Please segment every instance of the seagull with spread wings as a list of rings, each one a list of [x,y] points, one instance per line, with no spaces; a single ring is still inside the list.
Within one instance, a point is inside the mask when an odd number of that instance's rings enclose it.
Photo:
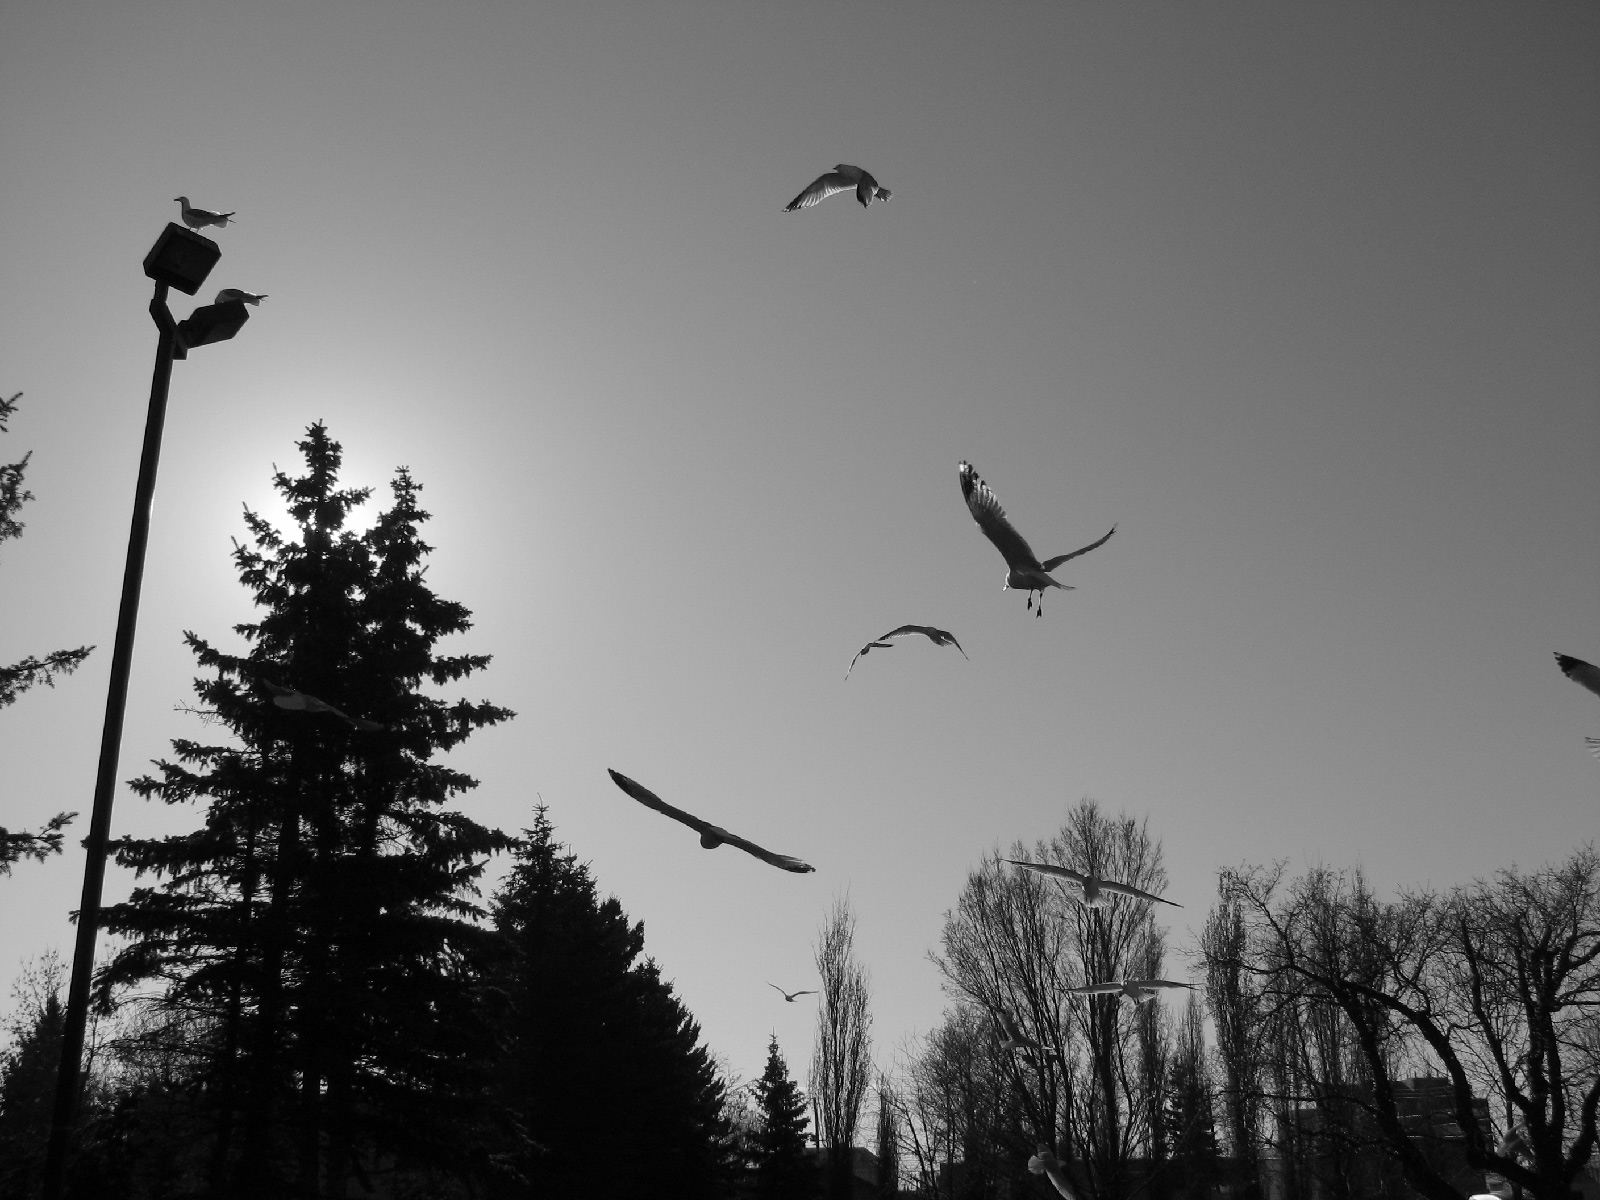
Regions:
[[[1079,888],[1081,903],[1090,908],[1107,906],[1113,897],[1119,895],[1135,899],[1161,903],[1176,907],[1182,905],[1128,884],[1104,879],[1091,872],[1087,874],[1054,864],[1006,859],[1010,863],[1034,872],[1070,882]]]
[[[847,680],[857,660],[868,653],[874,648],[889,648],[893,645],[888,639],[919,634],[925,636],[937,646],[953,646],[961,652],[964,658],[969,658],[954,636],[946,631],[929,626],[907,624],[890,631],[863,646],[852,659],[845,676]]]
[[[816,990],[801,990],[793,992],[786,991],[779,986],[768,981],[768,985],[779,991],[786,1002],[794,1003],[799,996],[811,994],[818,994]]]
[[[1118,994],[1129,999],[1137,1006],[1155,999],[1161,989],[1171,989],[1178,988],[1195,990],[1194,985],[1182,982],[1157,979],[1125,979],[1120,981],[1091,984],[1064,989],[1069,993],[1087,995]]]
[[[1007,1052],[1037,1050],[1041,1049],[1039,1042],[1024,1036],[1015,1020],[1004,1007],[998,1009],[996,1015],[1002,1031],[1002,1038],[1000,1042],[1000,1050]]]
[[[847,164],[837,164],[833,170],[820,176],[784,207],[786,212],[812,207],[829,197],[841,192],[854,191],[861,206],[866,209],[874,198],[887,203],[892,194],[889,189],[881,187],[869,173],[858,167]]]
[[[1600,667],[1583,660],[1557,652],[1555,656],[1560,669],[1568,678],[1600,697]],[[1600,759],[1600,738],[1586,737],[1585,742],[1591,754]]]
[[[1028,591],[1028,608],[1035,608],[1033,593],[1039,592],[1039,604],[1034,615],[1042,615],[1042,598],[1047,588],[1073,590],[1072,586],[1058,582],[1049,573],[1066,562],[1101,546],[1117,531],[1115,526],[1099,539],[1077,550],[1040,562],[1024,538],[1014,529],[995,495],[969,462],[963,460],[958,465],[961,488],[970,512],[979,527],[1000,552],[1008,567],[1004,588]]]
[[[732,845],[778,868],[795,873],[814,872],[814,867],[794,857],[773,852],[666,803],[644,786],[608,767],[608,772],[617,786],[636,801],[689,827],[699,834],[702,847],[712,850],[723,844]]]
[[[234,212],[221,213],[192,206],[185,195],[173,198],[181,205],[181,220],[192,229],[199,230],[209,226],[225,227],[231,218],[235,216]]]
[[[259,680],[260,685],[268,694],[276,706],[285,710],[330,714],[358,731],[369,732],[382,730],[386,727],[381,723],[361,718],[351,717],[339,709],[315,696],[290,688],[280,686],[265,680]]]

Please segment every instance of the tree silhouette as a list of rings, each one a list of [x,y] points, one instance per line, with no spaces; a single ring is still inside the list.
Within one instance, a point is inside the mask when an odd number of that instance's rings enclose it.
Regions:
[[[505,999],[497,1021],[501,1047],[491,1081],[495,1097],[514,1118],[520,1133],[502,1148],[522,1181],[495,1193],[503,1196],[650,1195],[657,1197],[702,1197],[712,1193],[722,1152],[722,1087],[696,1023],[644,953],[643,924],[629,922],[616,898],[599,899],[589,869],[558,843],[543,805],[516,850],[514,866],[491,905],[499,942],[486,971],[486,990]]]
[[[12,664],[0,664],[0,709],[10,705],[24,692],[39,684],[53,687],[56,676],[71,673],[86,659],[93,646],[27,656]],[[62,849],[62,830],[76,814],[59,813],[37,832],[13,832],[0,825],[0,876],[8,874],[13,863],[28,857],[41,861]],[[20,537],[24,527],[15,515],[33,496],[23,489],[23,479],[31,455],[29,451],[18,461],[0,464],[0,544]],[[9,398],[0,397],[0,433],[7,432],[7,422],[15,412],[21,392]]]
[[[765,1071],[754,1087],[762,1120],[753,1140],[755,1171],[754,1200],[809,1200],[816,1195],[816,1171],[806,1152],[807,1125],[806,1099],[790,1075],[774,1034],[770,1040]]]
[[[1269,1022],[1297,1069],[1272,1085],[1300,1118],[1314,1105],[1316,1149],[1386,1163],[1427,1200],[1455,1200],[1471,1173],[1488,1169],[1540,1200],[1564,1200],[1600,1143],[1600,856],[1592,845],[1575,850],[1567,860],[1532,872],[1513,869],[1445,893],[1409,890],[1390,902],[1377,897],[1360,872],[1315,868],[1286,883],[1283,866],[1225,871],[1224,884],[1239,906],[1245,936],[1223,968],[1252,975],[1274,1006]],[[1422,1070],[1437,1079],[1433,1110],[1419,1112],[1415,1074]],[[1518,1136],[1498,1139],[1477,1108],[1484,1101]]]
[[[867,974],[854,953],[855,918],[847,899],[837,899],[824,924],[814,955],[820,983],[816,1038],[811,1069],[810,1085],[825,1162],[825,1193],[833,1200],[849,1195],[852,1189],[854,1140],[871,1073],[870,1042],[871,1016]]]
[[[344,1194],[344,1183],[397,1169],[458,1175],[478,1170],[482,1091],[476,1076],[488,1044],[466,981],[468,960],[486,939],[473,886],[492,854],[511,840],[443,806],[476,783],[434,757],[512,713],[490,704],[431,699],[420,688],[449,685],[487,666],[486,655],[441,656],[435,643],[471,627],[467,608],[439,597],[423,582],[420,487],[402,467],[393,478],[391,505],[360,535],[344,526],[371,490],[339,487],[340,448],[317,423],[299,444],[307,469],[298,478],[276,471],[273,482],[299,532],[293,541],[246,509],[252,545],[234,544],[234,565],[263,616],[234,630],[249,645],[246,655],[227,654],[192,632],[184,636],[207,675],[194,685],[210,716],[234,735],[224,745],[174,740],[175,758],[131,786],[169,804],[204,802],[204,824],[187,834],[117,842],[118,862],[164,880],[105,910],[104,926],[128,939],[99,975],[103,1005],[127,985],[154,980],[165,985],[153,1003],[182,1031],[203,1134],[192,1145],[188,1169],[212,1192],[242,1197]],[[289,686],[339,705],[369,724],[360,730],[324,712],[294,711],[272,704],[265,683]]]

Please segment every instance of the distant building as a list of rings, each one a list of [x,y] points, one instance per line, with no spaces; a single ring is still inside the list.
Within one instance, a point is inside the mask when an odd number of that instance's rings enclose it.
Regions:
[[[1356,1200],[1375,1196],[1418,1198],[1392,1159],[1372,1149],[1352,1144],[1342,1131],[1354,1128],[1359,1138],[1378,1138],[1378,1131],[1364,1107],[1371,1097],[1349,1088],[1341,1095],[1333,1092],[1321,1105],[1296,1108],[1278,1120],[1278,1154],[1268,1156],[1262,1163],[1262,1181],[1267,1200]],[[1484,1173],[1467,1165],[1464,1134],[1456,1118],[1453,1086],[1447,1078],[1415,1077],[1393,1083],[1396,1112],[1412,1143],[1442,1177],[1465,1196],[1486,1191]],[[1486,1137],[1490,1128],[1487,1101],[1474,1098],[1472,1112]]]

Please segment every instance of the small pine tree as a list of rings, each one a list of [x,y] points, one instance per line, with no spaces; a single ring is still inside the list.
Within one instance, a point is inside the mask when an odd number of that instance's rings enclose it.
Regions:
[[[647,1195],[688,1200],[713,1194],[722,1158],[722,1086],[697,1024],[644,953],[643,924],[629,922],[616,898],[600,899],[588,869],[558,843],[543,805],[516,851],[515,865],[492,902],[493,921],[500,939],[484,991],[507,998],[497,1026],[501,1047],[492,1085],[497,1102],[514,1117],[524,1139],[502,1149],[523,1179],[519,1186],[496,1193],[507,1196]]]
[[[757,1200],[807,1200],[817,1192],[816,1170],[807,1154],[807,1100],[791,1077],[774,1034],[770,1040],[765,1071],[755,1088],[762,1119],[754,1144]]]

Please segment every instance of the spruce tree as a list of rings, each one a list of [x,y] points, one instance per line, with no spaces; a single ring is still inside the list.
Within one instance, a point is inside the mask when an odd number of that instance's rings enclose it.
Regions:
[[[286,537],[255,512],[244,513],[252,544],[234,544],[234,565],[262,615],[234,628],[248,650],[229,654],[193,632],[184,636],[206,674],[194,684],[203,706],[233,735],[227,742],[173,741],[174,756],[132,787],[170,804],[203,803],[203,823],[191,833],[117,842],[118,862],[163,880],[104,912],[105,927],[129,939],[99,975],[102,1001],[126,985],[161,979],[161,1005],[190,1035],[192,1074],[209,1131],[194,1148],[192,1171],[210,1193],[242,1197],[335,1194],[396,1166],[459,1175],[472,1172],[483,1120],[477,1076],[488,1038],[470,991],[466,964],[486,938],[474,885],[491,855],[512,841],[444,805],[476,784],[435,757],[512,713],[491,704],[435,699],[421,689],[451,685],[488,665],[487,655],[439,655],[438,640],[470,629],[470,612],[425,585],[418,485],[402,467],[391,482],[392,503],[359,535],[345,525],[372,490],[340,488],[341,447],[316,423],[301,443],[305,474],[273,474],[298,536]]]
[[[489,969],[490,991],[507,999],[499,1027],[502,1049],[494,1086],[497,1101],[514,1115],[525,1142],[508,1149],[523,1180],[498,1195],[536,1197],[600,1195],[700,1198],[713,1194],[724,1133],[722,1086],[694,1021],[644,952],[643,924],[629,922],[616,898],[600,899],[588,868],[557,842],[542,804],[491,907],[501,946]]]
[[[762,1118],[761,1126],[754,1140],[756,1183],[754,1195],[758,1200],[809,1200],[817,1191],[817,1172],[806,1152],[807,1125],[806,1098],[791,1078],[774,1033],[770,1040],[765,1070],[755,1089]]]

